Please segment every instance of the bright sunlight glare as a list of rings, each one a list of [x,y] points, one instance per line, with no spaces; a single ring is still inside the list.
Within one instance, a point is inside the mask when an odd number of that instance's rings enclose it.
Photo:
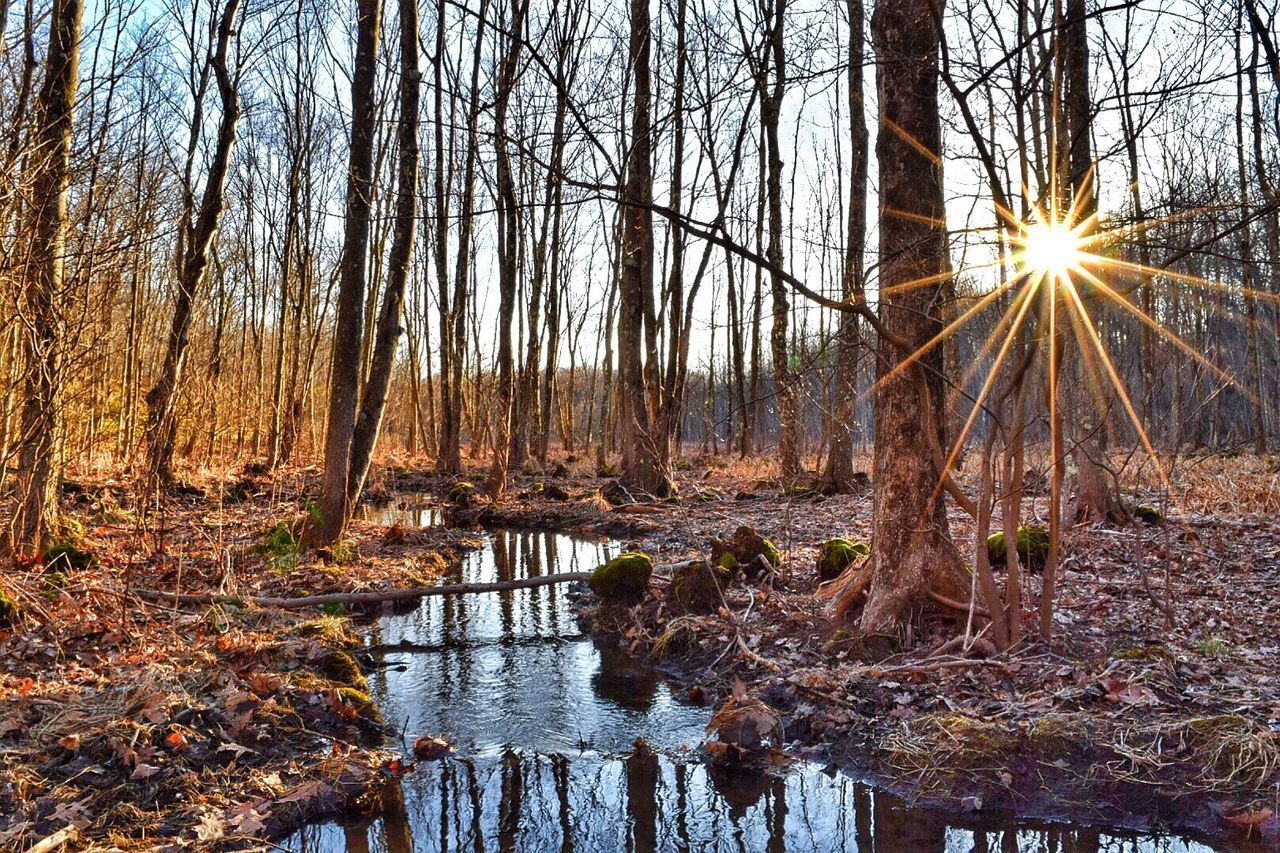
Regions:
[[[1079,267],[1083,256],[1080,237],[1073,230],[1063,223],[1036,223],[1027,226],[1024,235],[1023,257],[1026,265],[1031,270],[1061,279],[1071,271]]]

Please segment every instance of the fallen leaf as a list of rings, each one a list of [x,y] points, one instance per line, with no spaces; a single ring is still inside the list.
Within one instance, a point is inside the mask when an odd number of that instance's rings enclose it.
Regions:
[[[418,737],[415,741],[413,749],[415,754],[420,758],[429,760],[447,757],[453,752],[453,746],[443,739],[432,737]]]
[[[131,775],[130,779],[147,779],[160,772],[161,768],[150,764],[139,762],[134,769]]]

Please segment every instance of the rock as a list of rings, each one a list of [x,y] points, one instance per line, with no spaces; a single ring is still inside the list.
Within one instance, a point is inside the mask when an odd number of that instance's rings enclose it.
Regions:
[[[458,481],[451,486],[447,494],[447,499],[452,503],[459,506],[466,506],[470,504],[476,492],[476,487],[473,483],[466,481]]]
[[[635,498],[618,479],[612,479],[600,487],[600,495],[605,501],[614,506],[620,506],[637,502]]]
[[[47,572],[55,571],[65,573],[94,569],[98,564],[98,557],[94,553],[81,549],[70,543],[59,543],[51,546],[41,553],[41,558]]]
[[[11,626],[19,619],[22,613],[22,607],[2,589],[0,589],[0,626]]]
[[[551,476],[555,478],[562,479],[567,478],[571,476],[571,471],[568,466],[562,463],[559,463],[552,468]]]
[[[670,587],[670,598],[687,613],[701,614],[714,612],[722,603],[722,592],[729,582],[731,575],[728,570],[719,566],[713,566],[703,560],[680,567],[673,575]]]
[[[759,535],[753,527],[745,525],[736,530],[732,539],[727,540],[713,539],[711,546],[711,560],[713,564],[730,571],[741,568],[748,577],[758,577],[766,571],[758,559],[762,556],[767,560],[771,569],[777,569],[781,562],[781,555],[778,549],[770,540]]]
[[[620,472],[615,466],[608,464],[603,464],[598,467],[596,472],[598,477],[607,478],[616,478],[620,476]]]
[[[1152,506],[1148,505],[1139,505],[1133,509],[1133,515],[1142,522],[1148,525],[1158,525],[1163,523],[1167,519],[1159,510]]]
[[[820,581],[832,580],[840,575],[847,567],[870,554],[870,546],[863,542],[855,542],[846,538],[837,537],[823,543],[817,562],[817,572]]]
[[[1043,566],[1049,550],[1049,531],[1040,525],[1022,525],[1017,528],[1017,551],[1028,566]],[[989,559],[994,563],[1003,562],[1006,558],[1006,546],[1004,533],[1001,531],[988,537],[988,549]]]
[[[624,553],[610,560],[592,572],[588,584],[593,593],[602,599],[621,601],[634,601],[642,598],[646,590],[653,571],[653,561],[648,555],[641,553]]]
[[[559,501],[567,501],[571,497],[568,491],[556,484],[550,484],[543,487],[542,494],[549,499]]]

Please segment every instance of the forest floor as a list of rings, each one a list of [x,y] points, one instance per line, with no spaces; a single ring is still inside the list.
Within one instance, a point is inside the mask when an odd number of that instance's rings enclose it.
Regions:
[[[302,611],[226,606],[182,607],[147,594],[147,589],[287,597],[432,585],[476,541],[474,535],[441,529],[401,530],[355,521],[343,546],[324,553],[303,553],[292,535],[305,505],[306,472],[274,481],[264,476],[204,477],[146,516],[124,483],[106,478],[63,483],[63,503],[81,549],[47,567],[39,563],[6,569],[2,585],[22,612],[0,617],[0,849],[24,849],[41,840],[76,835],[73,849],[223,848],[285,834],[305,822],[375,808],[379,782],[406,769],[400,757],[381,748],[385,737],[377,710],[368,699],[360,663],[344,650],[356,644],[344,608]]]
[[[964,627],[946,614],[921,620],[904,652],[887,655],[860,648],[853,622],[830,619],[815,594],[817,550],[830,537],[867,538],[870,496],[786,497],[768,462],[707,457],[680,465],[681,501],[612,506],[600,493],[610,482],[579,464],[514,477],[509,498],[497,506],[476,495],[445,513],[452,524],[528,527],[613,536],[667,564],[708,554],[710,541],[749,524],[776,543],[783,557],[773,580],[731,584],[717,612],[691,616],[673,605],[661,577],[643,602],[613,616],[613,634],[633,655],[654,657],[700,702],[749,697],[781,720],[791,756],[831,759],[920,803],[955,809],[1190,831],[1236,849],[1265,849],[1280,842],[1280,469],[1275,459],[1213,457],[1185,460],[1173,470],[1171,496],[1140,471],[1124,481],[1132,502],[1158,505],[1168,519],[1159,525],[1082,525],[1067,533],[1052,647],[1033,641],[989,658],[935,653]],[[316,473],[205,475],[159,510],[144,514],[123,482],[88,475],[64,486],[63,505],[84,527],[81,549],[60,566],[28,565],[6,571],[2,585],[22,609],[0,630],[0,846],[21,848],[71,826],[87,844],[143,850],[166,844],[225,846],[283,834],[306,820],[373,807],[378,781],[406,770],[406,760],[382,748],[382,729],[363,692],[349,612],[176,604],[146,590],[285,596],[429,586],[477,540],[463,529],[385,527],[356,519],[343,546],[316,555],[295,547],[289,528],[303,516]],[[444,505],[452,483],[413,465],[385,466],[370,498],[414,502],[425,492]],[[972,525],[955,513],[951,531],[962,553],[972,556]],[[1044,502],[1032,500],[1026,514],[1043,517]],[[1030,577],[1029,604],[1036,601],[1038,579]]]

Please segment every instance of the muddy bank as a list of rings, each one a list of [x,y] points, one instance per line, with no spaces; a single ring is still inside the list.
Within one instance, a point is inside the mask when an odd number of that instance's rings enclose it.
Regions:
[[[305,554],[290,534],[305,507],[306,493],[263,477],[237,476],[192,486],[166,506],[163,516],[140,517],[127,491],[111,482],[78,482],[63,495],[66,514],[80,526],[75,563],[20,566],[6,574],[5,584],[18,608],[0,627],[0,847],[19,850],[55,833],[74,834],[75,846],[114,845],[127,849],[198,843],[231,848],[265,837],[278,837],[319,818],[376,811],[381,784],[403,770],[399,757],[384,749],[384,724],[367,691],[371,660],[347,651],[357,641],[342,607],[296,613],[234,606],[180,607],[139,597],[134,590],[285,596],[393,589],[434,583],[474,542],[456,531],[413,530],[356,522],[340,547],[321,554]]]

